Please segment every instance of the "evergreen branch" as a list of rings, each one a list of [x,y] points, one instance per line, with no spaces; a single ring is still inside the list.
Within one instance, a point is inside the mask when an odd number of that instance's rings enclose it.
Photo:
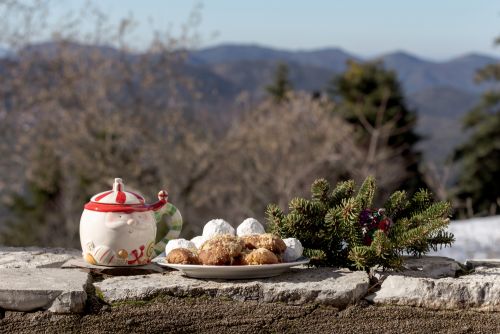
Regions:
[[[268,228],[271,232],[272,233],[279,235],[283,234],[281,230],[283,226],[282,222],[284,218],[284,214],[282,210],[275,204],[270,204],[266,207],[265,216],[266,214],[266,219],[268,222]]]
[[[373,253],[377,256],[382,258],[383,259],[387,256],[391,247],[392,246],[390,241],[386,234],[383,231],[379,230],[375,232],[373,241],[370,246],[372,250]]]
[[[356,246],[351,249],[349,253],[348,258],[358,270],[362,270],[368,267],[369,260],[371,256],[370,255],[371,250],[369,247],[365,246]]]
[[[336,186],[334,190],[332,192],[330,196],[330,202],[331,206],[335,206],[340,204],[343,199],[348,198],[352,196],[354,192],[355,184],[353,180],[348,180],[350,181],[339,182]]]
[[[409,201],[404,190],[393,193],[385,204],[385,211],[371,208],[375,192],[375,179],[368,177],[354,196],[354,181],[341,182],[330,192],[330,186],[325,179],[316,180],[311,187],[311,199],[295,198],[289,202],[289,211],[286,215],[277,205],[269,205],[266,210],[266,215],[270,229],[282,237],[293,237],[299,239],[305,248],[305,254],[313,259],[311,264],[318,265],[341,266],[360,269],[367,269],[374,266],[380,266],[384,268],[400,268],[403,254],[408,253],[419,256],[439,247],[450,246],[454,241],[454,236],[445,230],[449,224],[450,202],[433,202],[431,194],[426,190],[420,190]]]
[[[415,193],[411,201],[410,208],[411,210],[420,211],[424,210],[426,208],[431,204],[432,200],[432,196],[430,192],[426,189],[421,189]]]
[[[338,212],[336,213],[340,218],[340,232],[346,243],[351,247],[362,245],[362,232],[359,225],[358,219],[361,209],[358,204],[355,198],[349,198],[343,200],[341,206],[337,207]]]
[[[317,179],[319,180],[315,180],[311,187],[312,199],[313,201],[317,201],[321,202],[326,205],[329,203],[329,197],[330,185],[326,179]]]
[[[356,197],[357,201],[359,201],[362,208],[370,208],[372,205],[375,192],[376,188],[376,184],[375,180],[372,176],[368,176],[365,180],[360,188]]]
[[[395,191],[397,192],[393,193],[385,204],[384,207],[386,211],[387,215],[393,219],[396,219],[398,215],[406,210],[409,204],[409,201],[407,200],[407,196],[405,191]]]

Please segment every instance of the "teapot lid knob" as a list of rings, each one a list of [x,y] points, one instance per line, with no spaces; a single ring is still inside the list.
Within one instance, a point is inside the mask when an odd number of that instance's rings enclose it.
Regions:
[[[115,178],[114,181],[113,187],[113,191],[117,192],[121,192],[125,190],[124,189],[123,182],[121,178]]]

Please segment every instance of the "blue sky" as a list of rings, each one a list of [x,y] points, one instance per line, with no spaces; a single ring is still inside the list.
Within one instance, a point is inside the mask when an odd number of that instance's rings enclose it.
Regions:
[[[500,55],[500,47],[493,48],[493,39],[500,34],[500,2],[491,0],[421,0],[417,1],[371,0],[328,1],[324,0],[253,0],[249,1],[225,0],[198,1],[186,0],[107,0],[99,2],[99,7],[109,14],[112,22],[131,14],[140,23],[135,30],[138,45],[147,41],[152,33],[152,26],[161,29],[171,26],[175,32],[188,17],[193,8],[198,4],[202,4],[201,14],[202,18],[198,30],[202,38],[200,47],[224,43],[252,43],[288,49],[311,49],[327,47],[339,47],[361,56],[368,57],[398,50],[404,50],[429,59],[442,60],[466,53],[473,52]],[[82,4],[78,0],[62,1],[54,12],[55,16]]]

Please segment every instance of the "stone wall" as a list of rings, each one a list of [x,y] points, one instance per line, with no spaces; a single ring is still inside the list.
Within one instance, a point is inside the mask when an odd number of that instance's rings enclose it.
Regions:
[[[366,303],[383,306],[392,305],[421,307],[427,309],[449,310],[472,309],[479,311],[500,311],[500,270],[498,261],[470,261],[462,265],[449,258],[437,257],[407,258],[404,271],[386,271],[374,269],[371,273],[334,268],[318,268],[298,267],[283,275],[265,279],[228,281],[194,279],[182,276],[180,272],[168,270],[153,264],[132,270],[92,268],[82,269],[75,265],[81,257],[79,250],[36,248],[0,248],[0,310],[20,312],[45,311],[56,313],[87,313],[91,303],[98,303],[100,307],[125,303],[147,302],[161,297],[188,298],[216,298],[241,302],[296,305],[325,305],[343,309],[355,304]]]

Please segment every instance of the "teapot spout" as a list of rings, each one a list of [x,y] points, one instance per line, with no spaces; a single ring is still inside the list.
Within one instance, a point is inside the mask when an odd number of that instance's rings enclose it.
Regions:
[[[156,211],[160,209],[166,204],[167,204],[168,196],[168,195],[167,191],[163,190],[161,190],[158,194],[158,201],[154,203],[149,205],[148,208],[151,210]]]

